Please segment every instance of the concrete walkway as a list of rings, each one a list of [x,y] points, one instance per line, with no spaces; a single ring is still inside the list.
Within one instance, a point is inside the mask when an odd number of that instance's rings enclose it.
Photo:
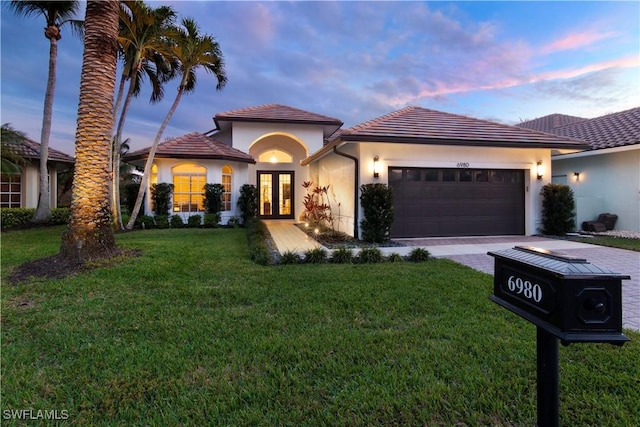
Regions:
[[[424,238],[418,239],[394,239],[407,246],[379,248],[386,254],[394,252],[406,256],[414,247],[422,247],[428,250],[433,257],[447,258],[493,276],[494,260],[487,252],[507,249],[522,245],[533,246],[562,253],[566,255],[584,258],[594,264],[621,274],[629,275],[631,279],[622,281],[623,317],[623,327],[640,331],[640,252],[605,247],[564,240],[551,239],[534,236],[505,236],[499,237]],[[322,246],[308,236],[291,222],[265,221],[280,253],[291,251],[297,252],[302,255],[306,250]]]

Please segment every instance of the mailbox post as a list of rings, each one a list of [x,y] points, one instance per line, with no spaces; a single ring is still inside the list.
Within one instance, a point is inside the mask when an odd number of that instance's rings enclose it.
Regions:
[[[557,426],[559,422],[559,398],[558,339],[565,345],[581,342],[601,342],[622,345],[629,339],[622,334],[622,303],[621,280],[631,278],[591,264],[586,259],[567,256],[543,249],[527,246],[519,246],[512,249],[487,253],[495,258],[494,277],[494,293],[489,299],[536,325],[537,375],[537,421],[539,426]]]

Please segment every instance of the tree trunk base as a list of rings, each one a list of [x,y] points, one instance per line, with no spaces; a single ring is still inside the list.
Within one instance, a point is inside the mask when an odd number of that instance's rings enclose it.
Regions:
[[[109,258],[120,255],[120,251],[116,245],[113,233],[104,233],[99,236],[92,236],[89,238],[83,238],[83,236],[76,236],[69,230],[63,232],[60,253],[61,257],[83,263],[88,261]]]

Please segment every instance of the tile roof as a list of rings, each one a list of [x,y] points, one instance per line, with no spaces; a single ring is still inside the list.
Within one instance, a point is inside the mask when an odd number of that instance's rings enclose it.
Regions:
[[[447,145],[466,145],[504,147],[543,148],[556,148],[581,149],[588,148],[584,143],[570,138],[497,123],[428,109],[415,106],[410,106],[342,131],[340,137],[341,141],[363,141],[413,143]]]
[[[520,123],[515,126],[554,134],[553,129],[566,125],[586,120],[589,120],[581,117],[560,114],[552,114]]]
[[[326,124],[342,126],[342,121],[338,119],[279,104],[267,104],[263,105],[233,110],[226,112],[217,113],[214,118],[215,122],[224,121],[244,121],[267,122],[290,123],[319,124]]]
[[[635,108],[590,119],[556,128],[552,131],[559,135],[582,140],[588,142],[593,150],[626,146],[631,145],[640,144],[640,107]]]
[[[22,141],[22,143],[13,145],[15,152],[25,158],[39,160],[40,156],[40,148],[41,144],[27,138]],[[75,159],[71,156],[50,147],[49,145],[48,152],[48,161],[67,163],[74,163]]]
[[[253,157],[241,151],[227,145],[213,138],[197,132],[193,132],[177,138],[174,138],[159,144],[156,151],[155,157],[160,158],[186,158],[209,159],[216,159],[249,163],[255,163]],[[123,159],[127,161],[131,161],[145,159],[150,151],[150,147],[126,154]]]

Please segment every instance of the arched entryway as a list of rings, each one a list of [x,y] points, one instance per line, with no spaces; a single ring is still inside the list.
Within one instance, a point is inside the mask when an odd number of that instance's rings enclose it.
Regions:
[[[295,219],[300,210],[301,200],[296,200],[296,179],[301,183],[307,178],[308,170],[300,166],[300,161],[308,156],[308,151],[304,143],[293,135],[282,133],[272,133],[261,137],[251,145],[249,152],[256,160],[256,186],[258,190],[259,205],[258,214],[261,219]]]

